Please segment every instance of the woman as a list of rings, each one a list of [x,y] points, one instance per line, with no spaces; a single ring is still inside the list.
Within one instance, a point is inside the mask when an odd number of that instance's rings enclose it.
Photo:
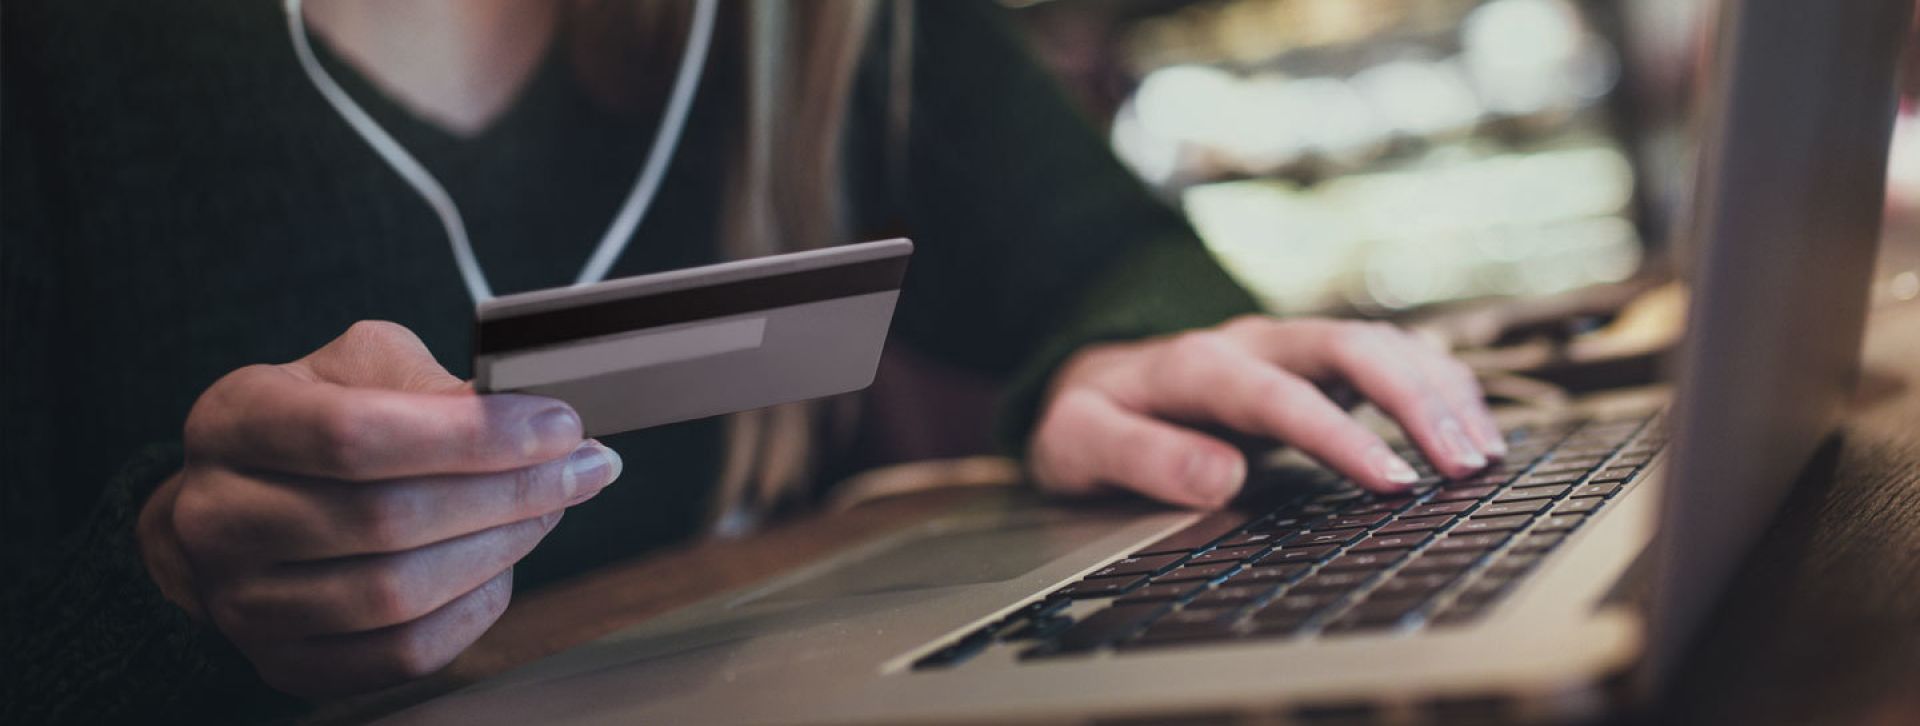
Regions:
[[[586,441],[564,403],[520,395],[477,396],[463,384],[471,308],[437,216],[338,116],[302,69],[278,6],[49,0],[8,4],[5,69],[4,401],[9,565],[28,573],[10,583],[9,685],[0,719],[256,716],[424,676],[451,660],[495,621],[515,587],[529,587],[689,536],[723,507],[765,512],[806,479],[826,406],[787,407]],[[1254,303],[1217,268],[1179,217],[1150,199],[1067,108],[986,3],[758,2],[724,5],[686,127],[651,208],[609,274],[620,276],[903,232],[919,243],[891,335],[943,360],[1010,381],[1007,436],[1042,487],[1068,494],[1118,486],[1183,507],[1218,507],[1238,491],[1248,466],[1236,448],[1181,424],[1216,424],[1289,442],[1377,491],[1405,487],[1414,472],[1315,385],[1345,381],[1397,419],[1441,472],[1465,475],[1503,452],[1471,377],[1460,365],[1388,327],[1253,316]],[[442,184],[465,215],[475,260],[499,293],[568,284],[635,176],[670,95],[690,6],[670,1],[312,0],[304,11],[319,65]]]

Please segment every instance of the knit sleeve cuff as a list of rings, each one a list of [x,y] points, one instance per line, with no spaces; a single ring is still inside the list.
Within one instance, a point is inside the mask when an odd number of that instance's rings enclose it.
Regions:
[[[255,721],[291,713],[299,702],[267,687],[240,653],[213,628],[194,619],[163,596],[146,571],[134,532],[140,509],[151,494],[182,465],[182,453],[176,444],[147,448],[110,483],[83,526],[69,535],[58,556],[7,588],[17,595],[9,598],[10,621],[21,624],[3,658],[15,662],[3,690],[12,692],[0,702],[0,723],[202,722]]]
[[[1077,312],[1022,368],[1003,396],[997,430],[1002,447],[1013,456],[1025,458],[1031,433],[1043,408],[1055,374],[1074,354],[1089,345],[1139,339],[1217,324],[1235,316],[1260,310],[1258,303],[1219,266],[1198,239],[1182,235],[1155,240],[1124,255],[1091,288]]]

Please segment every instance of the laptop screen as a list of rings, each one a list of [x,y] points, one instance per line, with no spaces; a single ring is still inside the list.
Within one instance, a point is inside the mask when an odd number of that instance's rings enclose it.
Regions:
[[[1672,668],[1689,634],[1765,524],[1816,447],[1830,434],[1856,378],[1870,277],[1882,215],[1888,147],[1894,117],[1896,61],[1913,14],[1911,0],[1861,0],[1843,3],[1807,3],[1784,0],[1724,0],[1718,20],[1714,66],[1701,106],[1702,145],[1691,211],[1677,232],[1695,248],[1688,338],[1682,349],[1675,424],[1678,445],[1669,475],[1659,539],[1651,673],[1657,678]]]

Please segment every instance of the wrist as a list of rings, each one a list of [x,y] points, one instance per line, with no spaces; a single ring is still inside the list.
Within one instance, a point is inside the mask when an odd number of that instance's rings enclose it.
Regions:
[[[142,561],[149,576],[165,598],[196,619],[202,619],[204,611],[194,590],[190,564],[174,529],[174,507],[182,482],[181,473],[175,472],[142,505],[135,528],[136,539]]]

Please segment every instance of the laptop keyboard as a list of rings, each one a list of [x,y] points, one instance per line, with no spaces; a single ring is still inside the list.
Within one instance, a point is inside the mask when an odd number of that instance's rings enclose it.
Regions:
[[[1241,511],[1216,512],[1175,533],[1058,588],[916,661],[915,669],[954,667],[997,645],[1017,647],[1020,659],[1038,659],[1265,638],[1339,637],[1345,634],[1399,632],[1469,623],[1487,612],[1567,537],[1639,481],[1637,476],[1664,448],[1666,435],[1660,415],[1651,414],[1595,420],[1570,420],[1507,431],[1510,453],[1502,462],[1465,480],[1445,480],[1423,463],[1414,464],[1423,477],[1406,495],[1370,494],[1326,472],[1257,517]],[[1412,463],[1424,460],[1403,446],[1399,453]]]

